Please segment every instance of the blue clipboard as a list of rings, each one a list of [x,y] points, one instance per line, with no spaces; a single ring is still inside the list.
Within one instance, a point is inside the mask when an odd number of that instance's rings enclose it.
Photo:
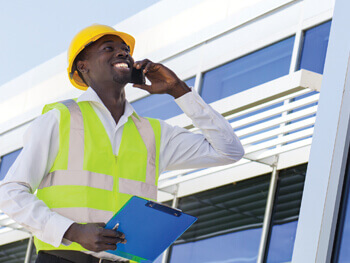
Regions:
[[[162,253],[198,219],[181,211],[181,210],[171,208],[167,206],[135,196],[134,196],[110,219],[105,228],[108,229],[113,229],[118,222],[119,224],[118,231],[125,233],[127,244],[117,244],[117,249],[106,251],[108,252],[138,262],[147,263],[152,262]]]

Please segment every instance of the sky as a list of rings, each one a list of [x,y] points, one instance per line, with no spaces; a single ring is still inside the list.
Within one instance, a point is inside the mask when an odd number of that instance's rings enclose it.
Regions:
[[[160,1],[161,0],[128,0],[124,1],[116,0],[48,0],[5,0],[1,1],[0,18],[0,86],[9,81],[26,72],[36,66],[66,51],[72,38],[81,29],[94,23],[98,23],[113,26],[131,16]]]

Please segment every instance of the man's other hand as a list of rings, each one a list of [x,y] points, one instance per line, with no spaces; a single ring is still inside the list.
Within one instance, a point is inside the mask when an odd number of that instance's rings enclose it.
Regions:
[[[140,69],[142,68],[146,78],[151,82],[151,85],[147,85],[133,84],[133,87],[141,88],[147,91],[152,94],[163,94],[165,93],[177,98],[192,90],[184,82],[180,80],[174,72],[160,63],[154,63],[147,59],[135,62],[134,65],[135,68]]]
[[[73,223],[68,229],[63,237],[73,242],[79,243],[83,247],[91,251],[97,252],[109,250],[115,250],[118,243],[126,243],[125,235],[121,232],[104,228],[106,223],[93,223],[83,224]]]

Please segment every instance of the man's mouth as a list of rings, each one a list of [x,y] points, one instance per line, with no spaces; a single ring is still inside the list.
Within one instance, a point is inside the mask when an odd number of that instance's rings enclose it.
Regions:
[[[120,63],[114,63],[113,66],[114,68],[123,69],[129,69],[129,65],[127,63],[123,62],[118,62]]]

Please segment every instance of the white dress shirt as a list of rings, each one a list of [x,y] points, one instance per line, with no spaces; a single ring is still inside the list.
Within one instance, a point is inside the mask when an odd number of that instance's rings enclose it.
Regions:
[[[32,122],[25,134],[23,144],[23,149],[0,185],[0,209],[43,241],[57,247],[62,243],[63,236],[73,221],[52,211],[40,200],[33,194],[44,177],[48,174],[55,160],[59,146],[59,130],[60,112],[55,109],[40,116]],[[222,116],[205,103],[196,92],[192,91],[175,100],[187,116],[191,118],[195,126],[201,130],[203,134],[194,134],[183,128],[172,126],[161,120],[161,139],[159,165],[160,171],[190,168],[200,168],[228,164],[239,160],[243,156],[244,151],[240,142],[230,125]],[[88,88],[76,101],[89,101],[104,125],[111,142],[114,154],[118,155],[122,135],[123,127],[135,109],[126,101],[124,114],[116,124],[112,116],[101,100],[92,88]]]

